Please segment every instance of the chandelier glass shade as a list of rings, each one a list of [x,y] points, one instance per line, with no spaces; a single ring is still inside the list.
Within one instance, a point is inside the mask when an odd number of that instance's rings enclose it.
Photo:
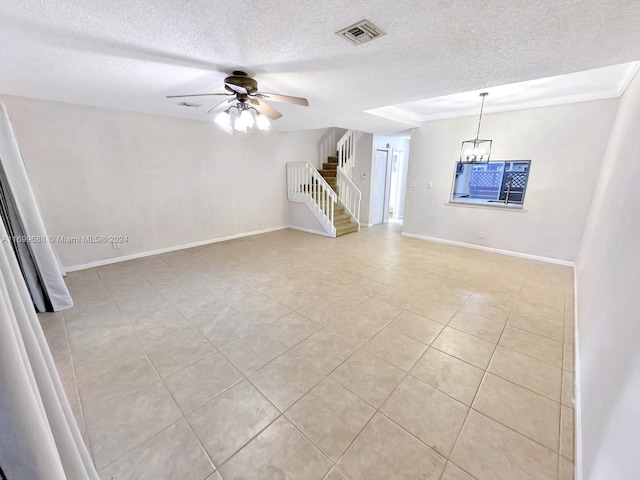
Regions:
[[[245,132],[254,128],[264,132],[270,129],[271,123],[267,117],[245,102],[238,102],[216,116],[214,121],[222,130],[229,134],[233,134],[234,131],[241,132]]]
[[[481,106],[476,139],[466,140],[462,142],[460,158],[460,163],[488,163],[490,157],[492,142],[492,140],[484,140],[479,138],[484,102],[485,98],[489,93],[481,93],[482,102]]]

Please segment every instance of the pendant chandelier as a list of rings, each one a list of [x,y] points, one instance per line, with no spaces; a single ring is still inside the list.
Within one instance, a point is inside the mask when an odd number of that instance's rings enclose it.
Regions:
[[[477,134],[475,139],[463,141],[462,144],[460,159],[460,163],[488,163],[489,161],[491,150],[492,140],[485,140],[479,139],[479,137],[485,97],[489,94],[485,92],[480,94],[482,100],[478,125]]]

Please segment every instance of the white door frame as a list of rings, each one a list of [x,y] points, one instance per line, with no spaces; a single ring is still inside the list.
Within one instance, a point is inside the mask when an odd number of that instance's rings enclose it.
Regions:
[[[372,208],[379,200],[382,200],[382,208],[381,223],[387,223],[388,221],[389,195],[390,185],[389,177],[391,164],[390,159],[391,148],[376,148],[374,152],[374,162],[377,161],[378,152],[384,152],[386,157],[385,158],[384,178],[380,179],[374,176],[377,169],[375,164],[372,164],[371,192],[370,205]],[[383,181],[382,199],[377,196],[374,196],[374,183],[379,181]],[[371,218],[372,224],[376,224],[374,218]],[[372,211],[371,213],[376,213]]]
[[[385,176],[384,200],[383,205],[383,223],[388,223],[389,215],[390,196],[391,178],[391,172],[393,157],[393,148],[381,149],[386,150],[387,154]]]

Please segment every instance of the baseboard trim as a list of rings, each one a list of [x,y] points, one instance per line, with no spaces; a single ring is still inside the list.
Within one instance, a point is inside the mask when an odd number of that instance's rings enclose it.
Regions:
[[[238,234],[185,244],[128,255],[116,257],[78,265],[64,267],[66,272],[73,272],[97,267],[136,259],[154,255],[206,245],[246,237],[267,233],[294,227],[286,226],[280,226],[271,228],[242,233]]]
[[[574,457],[574,475],[576,480],[583,480],[582,463],[582,453],[581,404],[580,377],[579,335],[578,334],[578,280],[577,269],[574,267],[574,373],[574,422],[575,434]]]
[[[297,226],[291,225],[285,228],[288,228],[312,234],[329,237],[331,238],[331,235],[323,231],[312,229],[305,228]]]
[[[574,267],[576,262],[574,262],[558,259],[511,251],[471,244],[433,237],[404,232],[400,234],[406,237],[413,238],[445,244],[451,245],[505,255],[533,260],[560,265]]]

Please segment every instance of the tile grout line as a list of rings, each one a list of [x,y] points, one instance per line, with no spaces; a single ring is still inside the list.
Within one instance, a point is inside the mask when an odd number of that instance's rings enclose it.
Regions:
[[[323,375],[325,376],[322,378],[326,379],[329,378],[330,375],[347,361],[351,358],[356,354],[365,348],[375,336],[379,334],[380,332],[381,331],[389,326],[389,324],[394,320],[391,320],[391,321],[387,323],[382,327],[370,338],[366,341],[359,347],[353,352],[342,362],[336,367],[328,373]],[[399,383],[398,384],[387,397],[380,407],[379,409],[375,409],[375,412],[372,418],[375,417],[376,413],[379,413],[384,417],[387,418],[382,412],[380,412],[380,409],[382,409],[388,400],[395,391],[400,383],[406,379],[407,375],[411,375],[411,370],[416,366],[414,365],[418,362],[415,362],[409,370],[404,371],[401,369],[398,370],[403,371],[403,376]],[[300,357],[300,355],[294,350],[292,349],[300,343],[304,342],[304,341],[312,336],[318,332],[315,332],[310,335],[296,344],[294,347],[289,347],[288,345],[284,345],[287,347],[287,350],[280,355],[279,355],[266,364],[261,367],[257,370],[255,371],[258,371],[263,368],[264,368],[276,360],[276,359],[290,351],[298,357]],[[257,291],[259,294],[263,295],[273,301],[280,304],[280,305],[284,305],[287,309],[292,310],[288,308],[290,307],[286,307],[286,305],[282,304],[276,300],[272,298],[268,295],[262,293],[254,289],[251,290]],[[240,372],[243,378],[247,380],[254,388],[258,388],[247,378],[251,375],[253,375],[254,371],[252,374],[248,375],[245,376],[242,372]],[[276,418],[276,420],[282,416],[285,416],[286,419],[285,413],[291,406],[279,414]],[[216,352],[220,353],[225,360],[228,361],[228,359],[220,352],[219,351],[215,345],[212,345],[214,348]],[[298,401],[306,396],[309,391],[317,386],[317,384],[315,384],[315,385],[311,387],[311,389],[302,395]],[[421,359],[430,347],[435,349],[435,347],[432,347],[430,343],[420,357]],[[391,265],[392,263],[393,262],[389,262],[385,264],[377,268],[379,269],[376,269],[381,271],[382,267],[383,268],[387,265]],[[367,278],[365,276],[358,273],[354,273],[355,276],[359,278]],[[481,383],[484,382],[484,378],[486,378],[488,366],[484,370],[483,379]],[[211,345],[211,342],[202,334],[192,325],[191,326],[191,327],[200,333],[201,337],[202,335]],[[184,316],[181,311],[178,311],[178,312],[190,325],[190,322]],[[498,345],[498,343],[496,343],[494,347],[493,353],[492,356],[494,355]],[[254,437],[250,440],[239,449],[239,451],[247,445],[248,443],[252,441]],[[374,355],[381,360],[386,363],[388,363],[387,361],[379,357],[374,353],[372,354]],[[192,277],[189,275],[184,275],[184,272],[183,272],[179,270],[185,277],[190,279]],[[323,328],[327,328],[330,332],[331,330],[325,325],[320,325],[321,329]],[[365,297],[374,298],[376,297],[364,294]],[[506,325],[506,322],[503,326],[502,332],[500,336],[501,337],[503,332]],[[363,431],[361,430],[356,436],[355,438],[357,439],[361,433]],[[262,330],[262,329],[260,326],[260,325],[254,323],[255,326]],[[442,331],[440,332],[439,332],[431,343],[439,336]],[[173,308],[177,310],[176,306],[169,302],[170,306],[171,304]],[[405,308],[400,308],[401,311],[408,311],[405,306]],[[302,357],[302,360],[311,365],[307,360]],[[475,401],[475,395],[476,397],[479,390],[480,387],[479,387],[475,394],[474,399]],[[346,448],[345,452],[349,449],[353,442]],[[250,266],[250,267],[255,268],[254,266],[249,263],[246,264]],[[178,371],[181,371],[186,368],[189,368],[190,364],[189,366],[183,367],[184,368]],[[315,323],[317,323],[315,321],[307,318],[307,320],[311,321]],[[417,438],[409,432],[407,432],[410,435],[415,438]],[[213,295],[214,297],[220,299],[220,297],[217,297],[214,293]],[[129,325],[130,330],[132,330],[130,325],[127,320],[127,324]],[[400,428],[406,432],[407,431],[406,430],[399,426],[398,427]],[[246,284],[248,288],[252,288],[250,285]],[[162,379],[160,380],[164,380],[162,378],[158,373],[158,377]],[[470,335],[474,335],[464,331],[463,332],[468,334]],[[180,407],[179,407],[184,416],[185,416],[184,413]],[[296,429],[299,430],[295,424],[293,424]],[[311,444],[315,446],[315,444],[309,440],[311,443]],[[366,427],[371,420],[370,418],[370,421],[364,426]],[[529,270],[531,267],[531,262],[529,265]],[[467,363],[469,363],[463,360],[459,360]],[[467,407],[469,411],[471,408],[471,407]],[[171,267],[174,268],[173,265],[170,264]],[[413,337],[407,336],[407,338],[411,338]],[[391,421],[396,425],[393,421],[389,419],[389,421]],[[306,439],[306,437],[301,431],[300,433],[304,435]],[[277,411],[281,411],[277,408],[276,406]],[[423,442],[418,439],[421,443],[425,443]],[[357,278],[354,280],[352,281],[357,281]],[[563,359],[564,357],[564,350],[563,352]],[[148,361],[151,363],[150,361],[147,356]],[[134,332],[134,337],[135,335],[137,339],[137,337]],[[268,332],[265,332],[270,336],[272,336],[268,334]],[[478,337],[476,338],[481,338],[482,340],[482,337]],[[289,266],[285,264],[284,264],[282,265]],[[163,296],[163,298],[166,298],[164,295]],[[367,301],[368,300],[364,300],[363,302]],[[354,309],[357,305],[353,307]],[[431,447],[428,447],[427,445],[427,447],[431,449]],[[318,451],[319,449],[322,454],[322,452],[319,448]],[[294,308],[293,311],[296,311]],[[396,369],[395,365],[391,365],[394,366]],[[167,261],[163,259],[165,262]],[[520,288],[522,289],[522,285]],[[444,324],[445,326],[448,324]],[[452,327],[450,328],[454,328],[456,327]],[[231,365],[234,365],[231,363],[230,361]],[[332,381],[336,381],[334,380],[332,379]],[[298,402],[296,400],[296,402],[294,404]],[[263,431],[264,431],[263,429],[260,433]],[[396,317],[393,318],[397,318],[397,315]],[[277,321],[276,319],[274,322]],[[403,335],[402,333],[399,334]],[[211,354],[214,355],[215,353]],[[420,379],[417,380],[421,381]],[[444,392],[440,392],[443,393],[444,395]],[[288,421],[291,423],[293,422]],[[259,267],[258,270],[260,270]],[[389,286],[386,284],[385,284],[385,285]],[[484,339],[483,339],[483,340],[487,341]],[[421,344],[423,343],[421,342],[420,342]],[[260,391],[260,389],[257,390]],[[267,400],[269,400],[268,397]],[[332,462],[331,462],[332,464],[334,463]],[[399,314],[400,315],[402,312]],[[522,354],[525,355],[527,354]],[[530,357],[533,358],[535,357]],[[198,362],[193,362],[196,363]],[[155,365],[154,368],[155,370]],[[176,373],[178,372],[173,372]],[[175,402],[175,397],[174,400]],[[467,415],[468,417],[468,412]],[[465,421],[466,423],[466,418]],[[267,428],[269,427],[264,427]],[[457,439],[456,442],[457,444]],[[445,466],[446,468],[446,463]]]
[[[402,427],[398,425],[385,415],[383,414],[385,413],[380,412],[380,410],[386,403],[393,393],[397,388],[397,386],[396,386],[383,403],[380,408],[380,409],[376,409],[376,413],[379,413],[390,421],[395,425],[396,425],[410,435],[415,438],[423,444],[427,446],[429,448],[437,453],[442,456],[440,453],[434,450],[433,449],[433,448],[428,445],[426,445],[423,441],[416,437],[412,434]],[[534,441],[532,442],[536,443],[541,446],[548,449],[549,448],[539,444],[535,440],[531,439],[525,435],[523,435],[519,432],[518,432],[507,426],[500,423],[500,422],[496,422],[502,425],[506,428],[513,431],[518,434],[523,436],[529,440]],[[344,454],[355,441],[357,438],[362,432],[370,422],[373,418],[374,417],[372,417],[362,430],[358,433],[354,439],[347,448],[341,457],[345,455]],[[361,347],[343,362],[342,361],[343,365],[348,359],[352,357],[366,346],[370,341],[370,340],[364,343]],[[410,374],[410,370],[414,369],[413,368],[406,372],[404,372],[405,374],[401,380],[400,379],[400,384],[406,377],[406,376]],[[392,321],[388,323],[379,331],[375,334],[373,338],[383,329],[387,327],[393,320]],[[443,392],[440,392],[440,390],[438,390],[439,392],[444,394],[455,400],[460,403],[459,400],[455,399],[452,397]],[[500,337],[502,336],[502,333],[507,324],[507,322],[506,321],[503,325],[503,328]],[[481,381],[484,381],[484,377],[485,377],[487,373],[487,369],[484,370],[483,380]],[[385,363],[389,363],[387,361],[381,358],[374,354],[372,355],[374,355],[381,360],[385,361]],[[465,405],[469,410],[467,413],[467,416],[472,407]],[[425,354],[428,349],[429,348],[435,348],[430,345],[426,346],[428,347],[426,351],[425,349]],[[494,349],[494,354],[496,349],[497,349],[498,343],[496,343]],[[437,338],[442,331],[441,331],[432,342],[433,343]],[[341,363],[334,371],[342,365]],[[448,464],[448,460],[449,461],[447,457],[444,457],[447,461]],[[351,393],[355,395],[356,394],[352,392],[347,388]],[[532,392],[538,395],[541,395],[536,392]],[[402,309],[404,311],[408,311],[410,310]],[[443,324],[443,325],[448,326],[448,322],[447,324]],[[416,379],[420,381],[423,383],[419,378]],[[402,314],[400,314],[394,318],[394,319],[398,317],[398,316]],[[479,389],[479,387],[477,391],[476,392],[476,396]],[[374,409],[376,408],[371,405],[369,406],[373,407]],[[424,353],[423,353],[420,358],[424,355]],[[428,320],[428,316],[423,318],[427,318]],[[453,448],[452,447],[452,451],[451,454],[453,452]],[[412,375],[412,377],[413,377],[415,378],[416,377]],[[512,382],[511,382],[508,380],[510,383],[514,383]],[[496,420],[492,419],[490,419],[494,421]],[[463,333],[467,333],[468,334],[467,332],[463,332]],[[413,339],[412,337],[408,337],[408,338],[412,338]],[[390,365],[393,366],[396,368],[394,365]],[[495,323],[499,323],[501,322],[497,322]],[[454,328],[456,327],[452,327],[450,328]],[[479,338],[481,337],[477,337],[475,338]],[[475,401],[475,397],[474,395],[474,399]],[[446,352],[442,352],[445,353],[446,355]],[[475,368],[475,365],[471,365],[474,366]],[[401,369],[400,369],[401,371],[403,370]],[[360,398],[359,395],[358,398]],[[424,297],[419,297],[422,298]],[[482,317],[485,318],[487,317]],[[439,323],[441,322],[436,322]],[[418,342],[421,343],[423,342]],[[489,342],[492,343],[494,342]],[[469,362],[464,362],[467,363]],[[488,369],[488,364],[487,367]],[[465,421],[466,423],[466,418]],[[445,466],[446,468],[446,463]],[[430,318],[429,320],[431,320]],[[456,358],[455,356],[454,358]],[[516,383],[515,385],[517,385]],[[524,388],[523,386],[522,388]],[[546,396],[545,398],[547,398]],[[367,403],[366,401],[365,403]],[[459,309],[460,311],[460,308]],[[452,317],[453,319],[453,316]],[[450,320],[449,321],[450,323]],[[493,357],[493,354],[492,355]],[[415,367],[415,364],[414,365]],[[344,388],[344,385],[343,386]],[[374,415],[375,417],[375,414]],[[457,440],[456,441],[457,443]],[[444,470],[443,471],[444,473]]]
[[[193,431],[193,428],[181,408],[177,403],[170,390],[166,385],[162,376],[161,377],[155,366],[151,361],[146,353],[144,346],[140,341],[126,318],[126,315],[122,311],[118,304],[113,298],[109,289],[104,283],[102,277],[98,271],[96,271],[98,278],[102,281],[103,285],[109,294],[111,301],[116,307],[120,313],[120,314],[127,324],[131,333],[136,339],[141,346],[147,360],[154,370],[157,376],[161,381],[171,396],[174,402],[182,414],[183,417],[187,422],[191,428],[194,434],[200,443],[202,448],[209,459],[211,463],[214,467],[214,473],[217,469],[214,463],[210,457],[207,451],[202,442],[195,431]],[[139,273],[155,290],[159,292],[162,297],[166,299],[166,297],[145,277],[143,273],[136,268],[137,273]],[[110,465],[125,456],[129,453],[137,448],[144,443],[150,439],[147,439],[139,445],[137,445],[120,457],[119,457],[109,464]],[[171,302],[167,303],[173,307],[177,312],[179,314],[190,324],[184,317],[181,312],[179,312]],[[255,388],[256,388],[246,376],[242,372],[238,372]],[[239,449],[240,450],[250,442],[254,437],[253,437]],[[276,406],[272,404],[276,410],[276,411],[280,412],[280,411]],[[161,258],[165,263],[169,263],[165,259]],[[274,420],[274,421],[282,415],[282,412]],[[221,354],[226,361],[230,361],[225,357]],[[215,350],[219,352],[216,347],[212,345]],[[174,268],[172,264],[167,264],[171,267]],[[209,340],[204,337],[207,342],[210,343]],[[256,435],[256,436],[260,434],[264,429]],[[265,399],[271,403],[268,398]],[[200,332],[197,333],[202,336]],[[190,365],[184,368],[188,368]],[[130,395],[125,398],[129,398]],[[269,425],[273,423],[272,421]],[[155,435],[152,437],[151,438],[155,437]],[[287,352],[285,351],[283,354]],[[289,351],[290,349],[286,350]],[[215,297],[218,298],[220,297]],[[193,362],[196,363],[198,362]],[[265,427],[266,428],[269,426]]]
[[[406,372],[401,369],[397,369],[404,373],[402,377],[397,384],[387,396],[380,406],[379,408],[372,405],[338,381],[333,379],[333,380],[358,398],[374,409],[374,413],[371,417],[355,436],[340,456],[336,462],[336,466],[341,461],[352,446],[375,417],[379,414],[391,422],[396,426],[420,442],[437,455],[446,459],[444,456],[418,438],[414,435],[382,413],[381,410],[389,399],[409,374],[409,371]],[[369,342],[368,340],[346,360],[331,372],[335,371],[347,361],[366,346]],[[375,334],[376,335],[402,314],[403,313],[399,313]],[[379,359],[395,368],[398,368],[383,359]],[[420,357],[421,359],[424,354],[424,352]],[[428,350],[429,346],[425,351],[426,352]]]
[[[343,362],[344,363],[350,358],[354,355],[360,350],[364,348],[370,341],[370,340],[364,343],[362,347],[361,347]],[[518,432],[507,426],[500,423],[500,422],[496,422],[499,423],[510,430],[511,430],[520,435],[522,435],[520,432]],[[507,322],[506,321],[503,325],[503,328],[500,337],[501,337],[504,330],[507,324]],[[410,375],[410,371],[407,371],[403,377],[402,382],[406,377],[409,373]],[[538,443],[535,440],[531,439],[525,435],[523,435],[524,437],[534,442],[534,443]],[[389,418],[381,412],[380,413],[378,408],[377,412],[378,412],[386,418]],[[497,349],[498,343],[496,343],[494,349],[494,354],[496,349]],[[393,391],[387,398],[384,403],[386,403],[386,402],[388,399],[393,393]],[[484,381],[484,376],[486,376],[487,371],[485,368],[485,374],[483,375],[483,379]],[[391,322],[390,322],[381,329],[383,329],[387,327]],[[414,435],[407,431],[410,435],[417,439]],[[423,295],[425,296],[419,297],[419,299],[415,301],[417,302],[420,298],[423,298],[427,295]],[[476,336],[477,337],[475,338],[479,338],[482,340],[488,341],[487,340]],[[386,362],[387,364],[386,360],[385,360],[381,358],[376,355],[376,357],[377,357]],[[531,391],[534,393],[537,395],[541,395],[539,393]],[[507,381],[510,383],[514,383],[509,380],[505,379]],[[392,421],[396,426],[397,424],[390,419],[388,420]],[[419,438],[418,440],[422,443],[425,444]],[[431,348],[435,348],[435,347],[428,346],[427,350],[429,347]],[[544,446],[539,444],[541,446],[545,448],[549,448]],[[429,317],[423,317],[426,318],[433,321],[434,320],[427,318]],[[402,309],[404,311],[408,311],[410,310]],[[493,321],[497,323],[502,323],[500,322],[496,322],[494,319]],[[470,334],[467,332],[461,331],[464,333]],[[448,326],[448,322],[447,324],[443,324],[443,325]],[[404,428],[399,426],[402,429],[406,431]],[[458,306],[458,310],[461,310],[460,306],[459,308]],[[377,332],[374,336],[378,334],[380,332]],[[488,317],[484,317],[480,316],[483,318],[487,318]],[[470,335],[474,336],[476,335],[471,334]],[[519,386],[521,385],[515,384],[513,384]],[[459,402],[457,399],[453,399],[455,400]],[[409,306],[413,305],[414,304],[410,304]],[[427,445],[428,448],[432,448],[430,447]],[[408,337],[408,338],[412,338],[413,339],[412,337]],[[435,341],[435,337],[434,340],[431,342]],[[549,397],[544,397],[544,396],[542,397],[547,398]],[[450,328],[454,328],[456,327],[452,327]],[[424,354],[420,356],[422,357]],[[335,368],[339,368],[339,366]],[[421,381],[419,378],[417,379]],[[522,387],[520,388],[524,388],[526,387]],[[383,404],[380,408],[382,408]],[[446,355],[446,352],[442,352],[445,353]],[[475,368],[475,365],[471,365],[474,366]],[[444,395],[444,392],[440,392],[443,393]],[[394,317],[397,318],[397,317],[398,316]],[[440,334],[442,332],[441,330]],[[392,366],[396,367],[393,365],[392,365]],[[446,394],[445,394],[445,395],[449,396]],[[439,323],[441,322],[436,322]],[[489,342],[492,343],[494,342]],[[521,352],[516,352],[519,353]],[[454,397],[449,397],[452,398]],[[472,407],[467,407],[470,408]],[[415,303],[414,301],[413,303]],[[471,311],[470,313],[472,313]],[[490,318],[489,320],[491,320]],[[456,330],[458,330],[457,328]],[[373,355],[375,355],[374,353]],[[454,358],[456,358],[455,356]],[[533,358],[532,356],[531,358]],[[462,361],[464,361],[463,359]],[[465,363],[467,363],[466,361]],[[401,368],[400,370],[402,370]],[[351,393],[353,393],[352,391]],[[359,396],[358,398],[360,398]],[[557,401],[556,403],[558,403]],[[452,317],[453,319],[453,316]],[[450,320],[449,321],[450,323]],[[438,335],[439,337],[439,334]],[[437,339],[437,336],[436,337]],[[425,351],[426,353],[426,350]],[[415,364],[414,365],[415,367]],[[487,367],[488,369],[488,366]],[[395,392],[395,389],[394,390]],[[478,390],[479,392],[479,389]],[[476,393],[477,395],[477,392]],[[475,400],[475,397],[474,398]],[[355,442],[355,439],[354,440]]]
[[[317,368],[301,357],[291,348],[283,344],[288,349],[282,353],[278,355],[274,358],[250,374],[246,375],[242,372],[238,370],[228,358],[219,350],[213,345],[212,345],[223,358],[235,369],[242,375],[243,379],[247,381],[252,387],[256,389],[263,398],[272,405],[274,409],[278,412],[278,415],[271,421],[262,429],[252,436],[236,450],[226,459],[217,466],[210,457],[203,443],[193,427],[184,413],[183,412],[183,416],[198,439],[203,449],[207,454],[216,471],[218,471],[228,462],[239,453],[247,446],[256,438],[272,425],[280,418],[283,417],[297,430],[330,462],[331,466],[328,473],[329,473],[332,467],[336,467],[333,463],[322,451],[319,447],[304,435],[304,433],[299,430],[298,427],[285,416],[285,412],[294,405],[289,406],[285,411],[281,411],[251,380],[249,377],[263,368],[269,365],[282,356],[289,352],[293,353],[304,361],[308,364],[317,369]],[[215,399],[224,392],[221,393],[210,399],[206,402],[197,408],[201,408]],[[322,380],[312,386],[308,391],[303,394],[301,398],[305,396],[308,392],[317,386]],[[241,379],[239,382],[237,382],[231,387],[225,390],[225,392],[242,381]],[[228,305],[225,301],[216,296],[219,300]],[[250,322],[255,324],[260,330],[262,330],[258,324],[257,326],[254,322]],[[203,336],[209,343],[211,342],[207,338]],[[182,411],[181,407],[178,404],[178,408]],[[185,321],[189,322],[185,317]],[[229,307],[233,309],[232,305]],[[167,386],[167,390],[171,393],[169,390]],[[298,343],[297,345],[307,338]],[[263,332],[267,334],[269,332]],[[193,409],[194,412],[197,409]],[[241,341],[242,339],[236,340]],[[180,311],[179,313],[182,315]],[[188,368],[188,366],[184,368]],[[298,402],[296,401],[294,404]]]
[[[92,461],[95,462],[92,444],[89,433],[83,405],[83,401],[80,394],[80,390],[76,372],[74,357],[69,338],[68,330],[64,311],[62,311],[62,319],[65,332],[65,337],[69,351],[69,355],[74,379],[74,385],[79,404],[81,417],[84,424],[84,430],[87,438],[85,440],[90,444],[86,446],[91,456]]]
[[[445,465],[445,469],[454,453],[466,424],[468,423],[469,416],[472,410],[474,410],[473,407],[481,388],[485,381],[490,366],[492,361],[505,328],[508,321],[508,318],[504,325],[501,333],[498,339],[498,343],[496,343],[491,356],[484,370],[482,378],[479,384],[471,401],[464,420],[451,449],[451,451],[447,459],[447,464]],[[444,468],[440,478],[444,475]]]
[[[149,357],[143,344],[136,334],[128,320],[127,316],[122,311],[120,307],[113,297],[109,288],[105,285],[105,286],[122,317],[134,337],[141,348],[147,361],[151,366],[167,392],[182,415],[182,418],[176,422],[174,424],[183,419],[187,422],[192,432],[200,444],[201,449],[202,449],[214,470],[209,475],[217,471],[217,467],[216,466],[201,440],[188,420],[182,409],[176,400],[173,394],[166,384],[165,379],[161,376],[156,367]],[[135,446],[123,455],[114,460],[111,464],[112,464],[119,460],[150,439],[146,439],[145,441]],[[136,271],[150,284],[146,277],[136,268]],[[136,393],[133,393],[125,398],[128,398]],[[162,431],[166,431],[165,427]],[[164,297],[164,296],[159,292]]]
[[[278,408],[266,397],[262,393],[249,379],[248,376],[241,371],[218,349],[212,344],[208,338],[207,338],[193,326],[175,306],[169,302],[178,313],[191,327],[194,330],[208,343],[237,371],[242,375],[243,379],[247,381],[252,386],[257,389],[261,396],[267,400],[279,414],[269,423],[229,456],[226,460],[220,463],[220,465],[216,465],[200,437],[184,412],[183,412],[182,408],[175,399],[173,394],[157,371],[156,372],[165,386],[165,387],[179,409],[194,435],[197,439],[202,449],[213,466],[214,468],[214,472],[216,472],[255,438],[275,422],[282,414]],[[224,392],[221,393],[212,398],[197,408],[201,408],[212,401]],[[225,390],[226,392],[242,381],[241,380]],[[141,273],[141,274],[155,289],[155,286]],[[228,305],[225,301],[214,295],[214,297]],[[276,357],[272,361],[286,353],[289,349],[286,350],[286,351]],[[184,368],[188,368],[199,362],[197,361]],[[153,366],[152,362],[148,359],[151,364],[155,371],[155,366]],[[165,298],[163,294],[158,290],[159,293]],[[255,325],[261,330],[259,326]],[[194,409],[191,413],[197,409]]]

